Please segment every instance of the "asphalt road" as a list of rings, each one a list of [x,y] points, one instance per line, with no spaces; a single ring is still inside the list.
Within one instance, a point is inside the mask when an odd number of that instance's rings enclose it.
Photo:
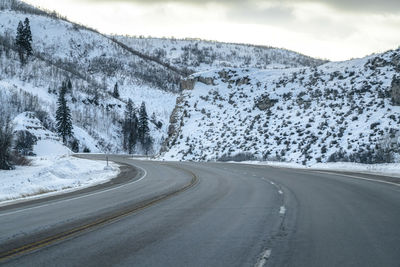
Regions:
[[[136,160],[115,156],[112,160],[126,164],[121,179],[103,186],[65,195],[0,208],[0,265],[9,266],[308,266],[400,266],[400,186],[371,180],[380,178],[371,176],[366,180],[339,174],[323,173],[226,163],[165,163]],[[130,168],[131,163],[139,169]]]

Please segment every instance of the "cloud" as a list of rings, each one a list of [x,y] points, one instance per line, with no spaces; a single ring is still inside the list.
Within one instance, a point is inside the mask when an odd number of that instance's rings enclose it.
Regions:
[[[233,21],[237,21],[246,23],[263,24],[287,24],[295,20],[294,10],[291,6],[277,5],[268,6],[248,5],[240,4],[230,8],[227,13],[227,18]]]
[[[325,4],[329,6],[339,10],[352,12],[359,13],[375,13],[373,14],[382,13],[400,13],[400,0],[301,0],[305,2],[309,2]],[[297,2],[296,0],[292,2]]]
[[[202,6],[212,3],[226,6],[228,8],[240,6],[246,6],[250,7],[259,4],[273,4],[277,5],[286,4],[295,5],[307,3],[322,4],[338,10],[356,13],[390,14],[400,14],[400,0],[84,0],[92,3],[99,2],[127,2],[138,3],[144,5],[174,3]]]

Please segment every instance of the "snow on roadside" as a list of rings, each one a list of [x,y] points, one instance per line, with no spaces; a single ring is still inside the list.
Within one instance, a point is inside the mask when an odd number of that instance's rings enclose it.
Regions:
[[[34,158],[32,162],[33,166],[19,167],[11,171],[6,171],[0,170],[0,202],[7,200],[12,200],[52,192],[70,189],[79,189],[97,184],[104,183],[117,176],[119,172],[117,164],[111,164],[112,170],[104,170],[105,163],[96,161],[80,159],[68,156],[58,158]]]
[[[119,174],[119,169],[117,164],[111,163],[112,168],[105,169],[106,162],[103,162],[76,158],[71,156],[71,151],[60,143],[53,140],[40,140],[34,148],[34,152],[39,156],[32,158],[32,166],[23,166],[10,171],[0,170],[0,203],[8,200],[12,200],[45,194],[53,194],[58,193],[63,190],[69,191],[83,188],[106,182],[115,177]]]
[[[348,162],[338,162],[336,163],[321,163],[315,164],[310,168],[318,170],[336,170],[340,171],[361,172],[379,174],[393,177],[400,178],[400,163],[371,164],[352,163]]]
[[[33,150],[35,154],[39,157],[44,157],[51,158],[63,156],[72,154],[72,151],[59,142],[51,140],[39,140],[34,146]]]
[[[243,161],[239,162],[235,161],[229,161],[225,162],[219,161],[211,161],[209,162],[225,163],[257,165],[262,165],[281,168],[286,168],[299,169],[335,171],[350,172],[358,173],[375,174],[384,176],[388,176],[400,179],[400,163],[367,164],[348,162],[316,163],[312,165],[303,165],[298,163],[292,162],[264,161]],[[131,157],[135,160],[156,161],[160,162],[165,161],[177,162],[182,160],[175,158],[169,159],[171,158],[166,159],[162,157]]]
[[[366,164],[347,162],[317,163],[312,165],[306,166],[301,164],[290,162],[259,161],[245,161],[241,162],[228,162],[231,163],[246,164],[263,165],[275,167],[300,169],[319,170],[341,171],[348,172],[364,173],[375,174],[393,177],[400,179],[400,163],[369,164]]]

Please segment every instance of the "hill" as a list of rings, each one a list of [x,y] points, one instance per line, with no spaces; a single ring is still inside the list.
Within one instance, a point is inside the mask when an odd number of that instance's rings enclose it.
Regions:
[[[107,150],[122,153],[121,125],[127,100],[132,99],[137,109],[144,100],[149,115],[153,115],[153,122],[149,125],[154,141],[154,150],[157,151],[167,128],[167,123],[174,105],[181,75],[154,61],[143,58],[129,51],[102,34],[65,20],[57,16],[36,9],[18,1],[4,0],[0,4],[1,9],[0,16],[0,100],[3,105],[3,111],[13,118],[23,111],[29,111],[40,113],[39,119],[49,121],[50,130],[54,130],[54,117],[59,89],[64,81],[71,80],[72,88],[68,95],[68,100],[72,114],[74,125],[85,131],[97,141],[96,146],[102,151]],[[20,63],[14,43],[18,22],[29,18],[32,35],[33,54],[25,65]],[[118,83],[119,97],[113,96],[113,87]],[[80,149],[90,146],[81,139]]]
[[[58,93],[63,82],[71,81],[72,88],[67,95],[67,100],[72,113],[72,118],[75,130],[75,137],[79,142],[79,151],[92,147],[99,151],[125,152],[122,139],[122,124],[128,99],[132,99],[136,110],[144,101],[150,118],[150,134],[153,140],[152,153],[157,153],[167,135],[169,119],[180,91],[180,81],[188,73],[223,66],[259,66],[263,68],[319,65],[323,61],[310,58],[287,50],[192,40],[144,39],[107,36],[94,30],[69,21],[55,13],[38,9],[17,0],[1,0],[0,5],[0,101],[3,105],[2,111],[12,118],[25,111],[34,112],[48,130],[55,132],[55,114]],[[26,64],[21,64],[15,44],[15,39],[18,22],[29,19],[32,36],[33,54]],[[118,96],[113,95],[113,88],[118,85]],[[89,142],[81,136],[91,136],[94,142]],[[138,146],[135,153],[143,153]]]
[[[226,67],[253,68],[261,69],[303,67],[313,67],[328,62],[323,60],[313,58],[288,50],[271,47],[219,42],[196,39],[182,39],[152,38],[121,36],[114,36],[114,38],[141,52],[152,56],[180,69],[185,69],[193,73]]]
[[[351,161],[367,163],[390,162],[394,161],[400,156],[398,147],[400,115],[399,99],[400,83],[400,49],[378,55],[342,62],[334,62],[311,68],[296,68],[280,70],[267,70],[235,68],[226,68],[191,75],[184,84],[185,88],[171,117],[171,124],[163,155],[163,159],[200,160],[233,160],[256,159],[288,161],[306,164],[331,161]]]

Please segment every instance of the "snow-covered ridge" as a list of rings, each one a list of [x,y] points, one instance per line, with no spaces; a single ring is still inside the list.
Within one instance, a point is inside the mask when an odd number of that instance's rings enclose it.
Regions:
[[[276,48],[241,44],[224,43],[220,42],[189,39],[181,40],[177,39],[157,38],[142,38],[123,36],[112,36],[116,39],[137,50],[160,59],[165,62],[182,69],[188,68],[194,72],[206,71],[212,69],[226,67],[252,67],[261,69],[288,68],[295,67],[318,66],[327,61],[312,58],[289,50]]]
[[[131,98],[137,107],[145,100],[147,113],[155,118],[157,125],[150,123],[151,134],[154,140],[153,152],[157,152],[167,135],[169,118],[174,107],[180,83],[180,75],[163,65],[130,52],[133,49],[183,71],[189,69],[193,71],[206,70],[222,66],[253,66],[263,68],[286,68],[290,66],[300,66],[319,65],[323,61],[314,59],[287,50],[224,43],[154,39],[137,39],[113,37],[127,45],[129,49],[125,48],[107,36],[42,11],[17,0],[3,0],[0,4],[0,49],[6,52],[0,54],[0,86],[11,92],[26,92],[32,97],[37,97],[40,110],[51,115],[55,113],[58,90],[64,80],[70,79],[74,89],[67,95],[72,114],[74,127],[79,134],[77,138],[83,143],[92,143],[79,148],[89,147],[90,151],[107,150],[118,152],[123,152],[121,145],[121,122],[127,100]],[[18,21],[23,21],[26,17],[29,18],[33,41],[32,44],[34,55],[23,68],[19,65],[17,54],[13,46]],[[112,90],[118,82],[119,98],[112,97]],[[38,112],[30,108],[19,108],[12,116],[26,110]],[[82,136],[91,137],[92,141],[81,140]],[[163,56],[163,49],[172,52]]]
[[[382,54],[345,62],[330,63],[314,68],[302,68],[282,70],[266,70],[234,68],[226,68],[192,75],[188,80],[193,82],[193,90],[185,90],[179,100],[171,118],[170,137],[167,141],[163,158],[168,159],[201,160],[230,160],[236,157],[244,159],[266,159],[310,164],[332,160],[347,160],[365,162],[386,162],[396,160],[399,154],[397,147],[399,133],[400,107],[394,105],[392,83],[400,73],[400,49]]]
[[[146,61],[125,50],[103,35],[57,18],[22,12],[8,9],[11,5],[1,5],[0,16],[0,86],[4,97],[0,96],[0,103],[8,101],[13,94],[17,94],[21,99],[20,103],[9,102],[4,104],[12,117],[25,110],[36,112],[45,112],[49,114],[49,120],[54,120],[51,114],[55,114],[57,95],[62,82],[69,78],[72,83],[72,91],[67,96],[69,105],[72,112],[73,122],[77,137],[82,143],[89,143],[81,139],[82,135],[90,140],[91,145],[86,147],[98,148],[93,151],[106,150],[122,152],[122,142],[120,136],[121,120],[124,114],[125,104],[128,98],[132,99],[136,107],[140,106],[141,102],[145,101],[148,114],[156,118],[157,126],[151,123],[150,128],[154,142],[154,151],[158,151],[161,143],[166,134],[169,117],[175,103],[176,94],[168,91],[177,91],[179,78],[176,74],[161,66],[151,61]],[[17,54],[12,45],[18,22],[29,17],[32,32],[34,56],[22,67],[19,62]],[[117,82],[119,90],[119,98],[112,97],[112,90]],[[35,99],[35,106],[28,105],[30,99]]]

